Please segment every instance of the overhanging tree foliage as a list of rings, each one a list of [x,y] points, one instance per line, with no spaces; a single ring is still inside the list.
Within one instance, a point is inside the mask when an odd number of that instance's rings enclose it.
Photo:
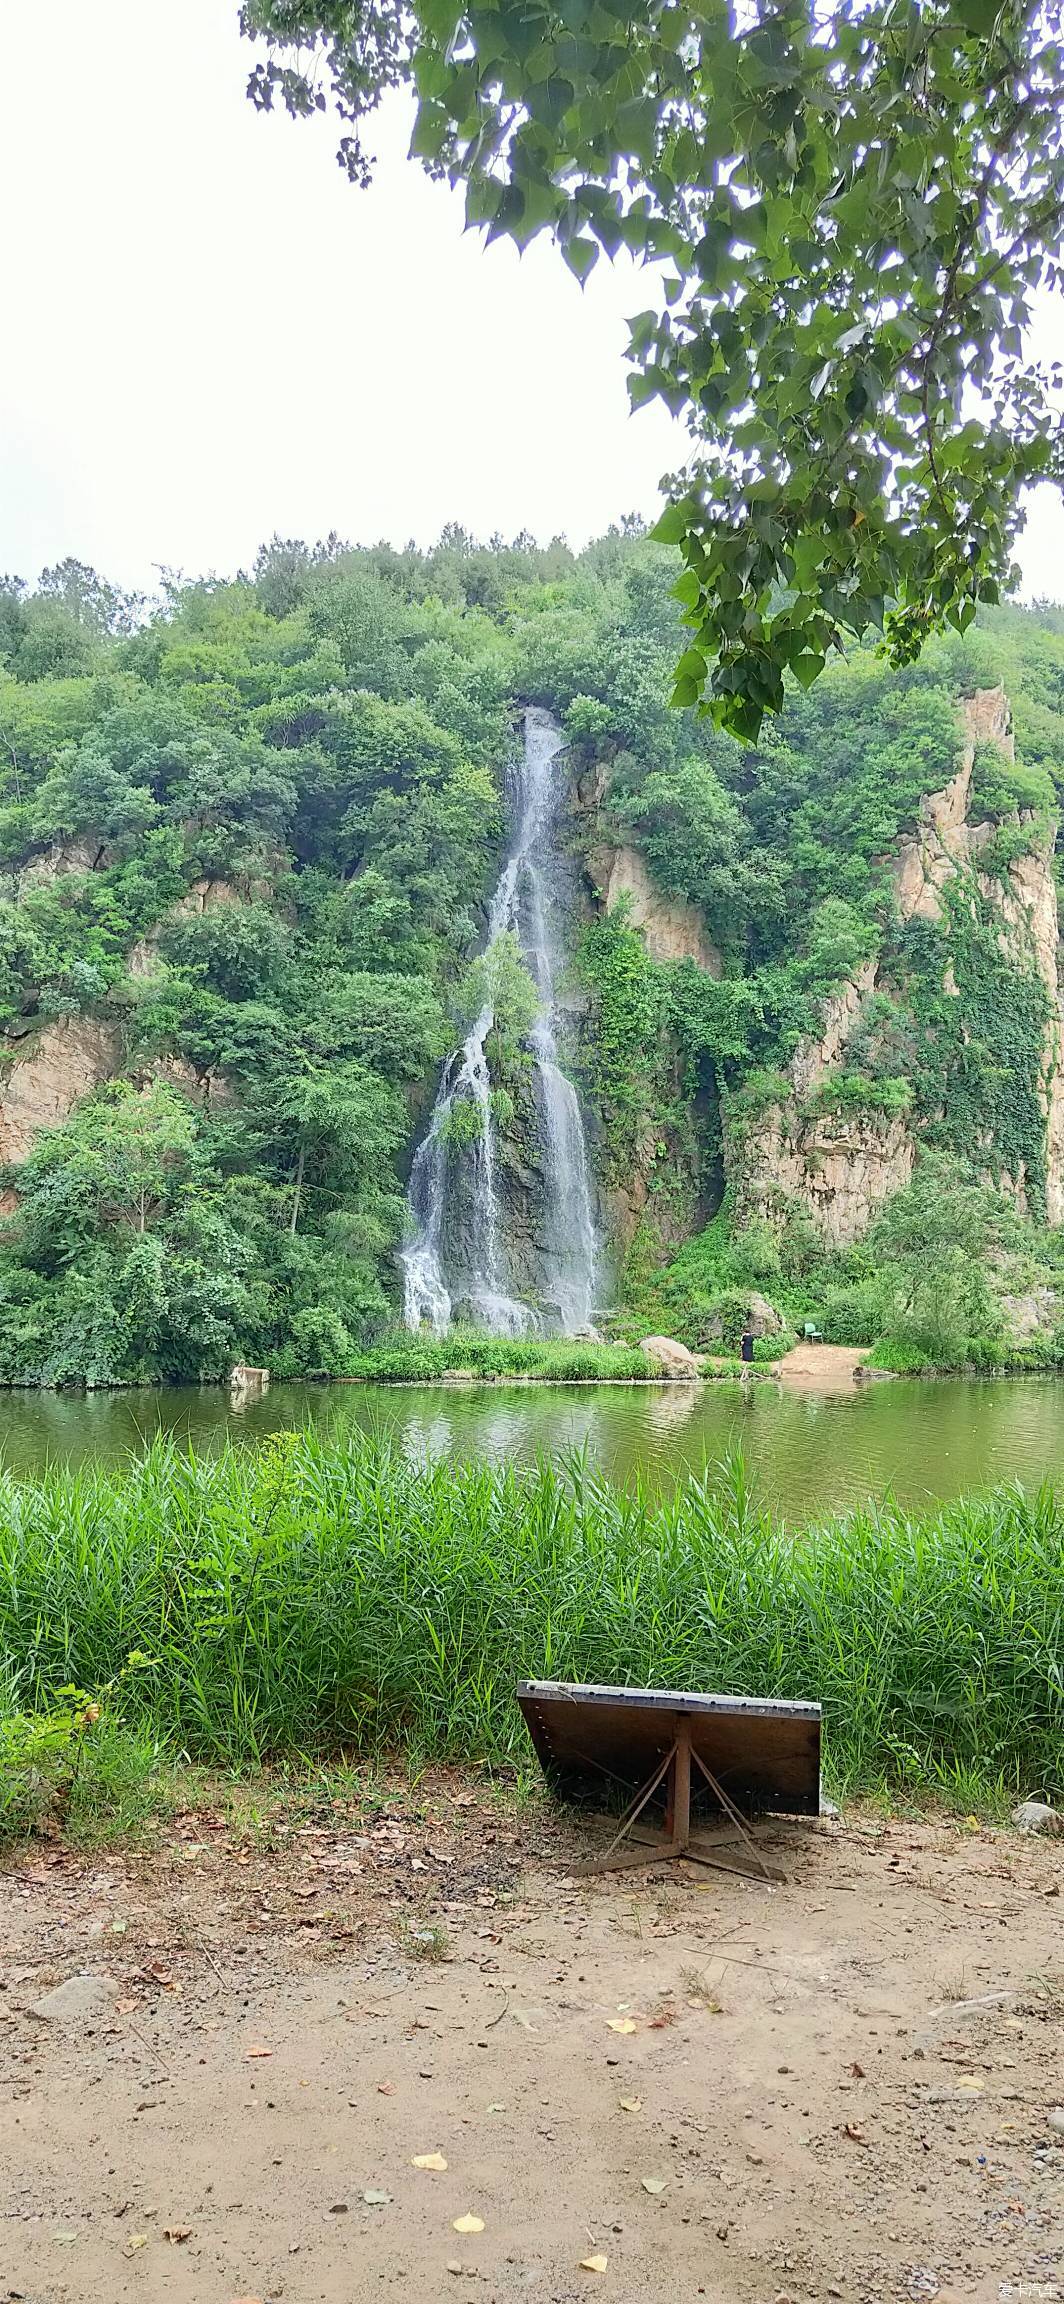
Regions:
[[[909,662],[934,628],[965,625],[1006,583],[1026,485],[1064,477],[1064,451],[1052,394],[1059,375],[1031,363],[1026,340],[1035,295],[1060,289],[1064,194],[1062,14],[1056,0],[742,0],[470,0],[244,0],[243,31],[267,44],[249,79],[254,102],[305,116],[334,102],[347,125],[338,156],[355,183],[370,175],[364,125],[386,90],[409,83],[418,98],[411,152],[432,172],[465,184],[468,221],[523,245],[549,230],[578,278],[621,248],[661,269],[659,301],[631,323],[632,404],[659,398],[688,422],[697,450],[657,529],[684,557],[677,591],[691,638],[677,670],[676,703],[706,702],[720,724],[748,740],[781,701],[787,672],[809,686],[844,635],[883,628],[893,661]]]

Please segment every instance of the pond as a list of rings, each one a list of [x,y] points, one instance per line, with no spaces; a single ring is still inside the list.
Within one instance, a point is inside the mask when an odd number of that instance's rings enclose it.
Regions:
[[[264,1399],[236,1412],[225,1390],[208,1388],[98,1394],[0,1393],[0,1453],[11,1471],[28,1476],[50,1461],[120,1463],[161,1430],[208,1450],[228,1438],[253,1445],[270,1431],[311,1421],[328,1434],[357,1428],[388,1433],[418,1459],[485,1457],[501,1465],[581,1448],[614,1483],[631,1483],[640,1475],[655,1493],[740,1445],[760,1500],[794,1525],[891,1493],[905,1506],[919,1506],[1015,1477],[1032,1486],[1048,1473],[1064,1484],[1064,1382],[1054,1379],[966,1380],[876,1382],[826,1394],[789,1390],[772,1382],[694,1386],[486,1387],[275,1386]]]

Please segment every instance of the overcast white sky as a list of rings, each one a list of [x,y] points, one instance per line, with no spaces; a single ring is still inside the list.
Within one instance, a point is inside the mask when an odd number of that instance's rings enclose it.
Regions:
[[[660,474],[683,461],[685,437],[658,408],[628,416],[623,356],[626,317],[652,300],[634,270],[599,268],[583,293],[546,242],[524,255],[462,234],[460,202],[405,160],[405,121],[396,110],[373,137],[381,161],[370,193],[350,188],[334,160],[336,126],[258,117],[244,96],[251,52],[236,33],[237,0],[50,0],[46,11],[0,0],[0,210],[6,221],[2,279],[8,335],[0,378],[0,566],[29,577],[70,551],[121,583],[152,589],[158,563],[196,573],[246,566],[268,534],[430,541],[452,517],[479,533],[565,533],[578,544],[629,509],[653,511]],[[1026,590],[1064,596],[1064,507],[1048,489],[1036,504],[1021,552]]]

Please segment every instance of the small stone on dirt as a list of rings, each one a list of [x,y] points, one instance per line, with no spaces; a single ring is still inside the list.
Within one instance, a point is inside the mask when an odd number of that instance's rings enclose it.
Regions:
[[[109,2012],[117,1997],[117,1987],[110,1977],[84,1974],[72,1977],[53,1989],[31,2007],[31,2015],[64,2025],[90,2022]]]
[[[1022,1832],[1064,1835],[1064,1816],[1047,1803],[1040,1800],[1030,1799],[1021,1803],[1012,1813],[1012,1821]]]

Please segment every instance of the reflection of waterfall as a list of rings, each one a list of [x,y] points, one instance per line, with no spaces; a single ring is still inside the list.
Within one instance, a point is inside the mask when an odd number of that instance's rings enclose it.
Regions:
[[[427,1322],[438,1334],[446,1331],[455,1308],[492,1334],[511,1335],[544,1325],[568,1335],[590,1326],[594,1304],[596,1245],[583,1123],[577,1093],[558,1062],[556,861],[552,836],[557,796],[551,771],[565,740],[546,713],[529,709],[517,779],[515,832],[489,911],[488,940],[515,932],[540,1000],[529,1041],[542,1139],[542,1189],[537,1246],[535,1308],[516,1293],[499,1185],[496,1131],[485,1045],[494,1020],[490,1005],[480,1011],[462,1047],[452,1054],[444,1070],[428,1130],[414,1157],[408,1197],[409,1239],[402,1253],[405,1319],[412,1328]],[[454,1125],[463,1104],[473,1106],[469,1125]]]

